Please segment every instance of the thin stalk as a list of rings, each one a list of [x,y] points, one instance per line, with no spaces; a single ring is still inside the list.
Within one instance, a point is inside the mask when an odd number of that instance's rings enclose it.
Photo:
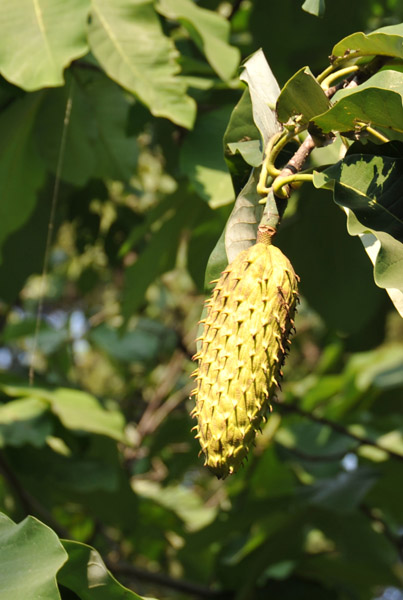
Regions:
[[[302,174],[298,173],[293,175],[282,177],[277,177],[272,186],[273,192],[275,195],[281,198],[288,198],[287,192],[283,189],[285,185],[290,185],[294,183],[304,182],[308,181],[313,182],[313,174]]]
[[[335,81],[341,78],[345,78],[346,76],[359,70],[359,65],[351,65],[353,66],[346,67],[330,73],[330,74],[321,81],[321,87],[325,90],[329,89],[334,82]]]

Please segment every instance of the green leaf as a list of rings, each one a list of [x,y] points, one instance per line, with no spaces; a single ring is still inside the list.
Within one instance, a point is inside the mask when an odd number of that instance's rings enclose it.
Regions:
[[[302,9],[308,13],[312,14],[316,16],[323,17],[323,16],[325,12],[325,0],[305,0],[305,1],[302,6]]]
[[[64,88],[49,91],[46,96],[39,111],[36,127],[36,139],[41,155],[49,167],[55,172],[58,164],[64,117],[67,102],[71,96],[71,111],[65,139],[65,148],[61,175],[64,180],[82,186],[92,177],[101,177],[128,181],[133,174],[136,166],[138,153],[135,135],[129,136],[126,131],[130,105],[123,92],[116,84],[100,73],[89,70],[81,69],[77,66],[66,78],[67,84]]]
[[[125,362],[146,362],[156,360],[164,353],[168,353],[174,349],[177,341],[175,333],[157,321],[144,318],[140,318],[133,330],[120,334],[118,330],[114,329],[103,324],[90,332],[90,337],[93,342],[110,356],[118,360]]]
[[[44,445],[48,436],[51,435],[53,428],[51,420],[49,417],[49,408],[46,402],[34,397],[28,397],[11,401],[5,404],[0,404],[0,447],[5,445],[18,446],[29,444],[39,447]]]
[[[262,199],[256,189],[257,184],[259,177],[259,170],[253,170],[247,183],[240,193],[235,202],[233,210],[228,220],[225,231],[225,250],[230,264],[240,252],[248,248],[256,242],[257,230],[263,211],[263,205],[258,202]]]
[[[95,397],[85,392],[73,389],[65,388],[48,389],[25,385],[14,384],[5,377],[5,382],[0,384],[1,390],[7,395],[14,397],[31,397],[47,402],[51,410],[60,420],[65,427],[69,429],[107,436],[119,441],[125,441],[124,430],[124,419],[122,413],[116,410],[106,410]]]
[[[244,141],[232,143],[228,143],[227,146],[233,155],[237,152],[240,153],[245,162],[251,166],[256,167],[260,166],[262,162],[262,155],[261,144],[259,140],[252,140],[248,141]]]
[[[368,34],[357,32],[346,37],[336,44],[331,52],[334,57],[343,57],[354,58],[355,55],[363,56],[368,55],[376,55],[389,56],[399,58],[403,58],[403,24],[398,24],[381,28]]]
[[[345,229],[345,219],[342,211],[332,204],[330,194],[326,191],[319,191],[309,186],[303,186],[299,192],[298,211],[294,217],[284,220],[276,236],[275,242],[290,259],[297,273],[301,277],[300,290],[312,308],[320,314],[328,327],[349,334],[357,333],[368,324],[377,313],[383,300],[383,293],[374,285],[370,266],[358,242],[349,236]],[[318,223],[324,224],[318,228]],[[345,293],[346,287],[350,292]]]
[[[314,173],[314,187],[325,187],[334,189],[334,199],[336,203],[352,210],[360,223],[367,229],[386,232],[400,242],[403,242],[403,205],[400,201],[400,189],[403,182],[403,158],[399,158],[359,153],[361,154],[348,154],[345,158],[321,173]]]
[[[345,158],[322,173],[314,173],[314,183],[316,187],[334,187],[334,201],[347,209],[348,220],[347,225],[350,235],[359,235],[374,266],[374,277],[376,284],[380,287],[386,288],[398,311],[403,315],[403,278],[402,274],[403,254],[403,205],[400,201],[400,191],[403,180],[403,159],[369,154],[348,154]],[[401,148],[396,142],[382,147],[385,154],[392,152],[393,148]]]
[[[403,111],[402,107],[403,97],[403,74],[396,71],[388,70],[371,77],[367,82],[353,89],[341,91],[337,96],[337,102],[328,110],[322,114],[313,115],[313,123],[324,132],[336,131],[345,132],[357,129],[359,131],[366,125],[384,128],[403,133]]]
[[[309,67],[304,67],[297,72],[285,85],[282,89],[277,102],[277,114],[280,122],[285,123],[295,117],[299,125],[304,126],[316,115],[321,114],[329,108],[330,103],[320,85],[314,77]]]
[[[123,295],[123,306],[122,311],[126,321],[136,312],[145,300],[145,294],[148,288],[157,277],[163,273],[174,268],[180,239],[180,233],[185,224],[191,223],[198,215],[197,205],[190,210],[186,203],[187,198],[183,189],[179,190],[171,199],[170,211],[165,216],[165,220],[154,234],[144,250],[135,263],[126,269],[125,276],[125,285]],[[172,217],[170,212],[174,211]]]
[[[0,204],[0,249],[8,235],[19,229],[26,221],[34,210],[37,192],[44,181],[44,168],[32,141],[31,133],[36,113],[38,109],[42,98],[42,93],[28,95],[15,101],[0,114],[0,131],[2,132],[0,140],[0,196],[3,200]]]
[[[68,555],[68,560],[59,572],[57,578],[59,583],[74,592],[80,600],[143,600],[140,596],[121,585],[111,574],[107,569],[99,553],[92,547],[85,544],[69,540],[63,540],[62,543]]]
[[[67,559],[67,555],[56,535],[51,529],[30,515],[20,523],[17,524],[0,512],[0,600],[26,600],[30,599],[61,600],[56,582],[56,574]]]
[[[194,130],[187,135],[182,147],[180,158],[180,169],[191,181],[196,192],[214,208],[230,203],[234,199],[234,194],[231,179],[223,155],[222,140],[231,112],[232,106],[227,105],[218,109],[211,111],[200,116],[197,121]]]
[[[276,102],[280,92],[279,86],[261,49],[251,55],[244,64],[244,70],[240,78],[248,84],[252,105],[254,122],[261,133],[264,149],[272,136],[280,129],[275,110]]]
[[[257,166],[261,164],[263,153],[261,138],[260,133],[254,122],[251,98],[248,86],[246,86],[239,101],[235,106],[231,114],[223,139],[225,159],[231,175],[236,195],[242,189],[250,175],[250,166]]]
[[[209,507],[205,505],[195,491],[182,485],[172,485],[164,487],[159,483],[145,480],[134,480],[132,486],[135,492],[140,496],[151,499],[162,506],[175,512],[185,524],[188,531],[196,531],[203,528],[212,523],[216,516],[217,512],[217,507]]]
[[[216,72],[223,80],[227,80],[231,78],[239,64],[240,54],[239,49],[228,44],[230,29],[230,25],[228,21],[220,15],[215,12],[199,7],[190,0],[159,0],[156,7],[159,12],[169,19],[178,20],[187,30],[189,34],[198,47],[205,55],[209,63]]]
[[[104,435],[119,441],[125,441],[124,430],[124,418],[121,412],[116,410],[108,410],[104,409],[95,397],[85,392],[66,388],[59,388],[50,394],[49,398],[51,402],[51,409],[58,417],[64,426],[69,429]]]
[[[11,305],[16,299],[28,276],[34,273],[40,273],[43,267],[43,263],[49,219],[52,194],[49,186],[45,185],[37,196],[37,201],[31,214],[22,226],[8,236],[2,247],[2,263],[0,267],[0,281],[7,281],[7,285],[0,286],[0,298]],[[27,333],[33,333],[34,327]]]
[[[163,34],[152,0],[134,3],[130,0],[93,0],[91,22],[89,26],[89,41],[92,52],[110,77],[125,88],[135,94],[150,110],[154,116],[167,118],[184,127],[192,128],[195,117],[196,107],[193,99],[186,95],[186,83],[176,76],[180,68],[176,61],[178,54],[172,41]]]
[[[37,90],[44,87],[58,86],[64,84],[63,71],[71,62],[87,53],[86,26],[90,4],[89,0],[21,0],[17,3],[12,0],[3,0],[0,24],[0,71],[6,79],[28,91]]]
[[[360,504],[379,478],[380,473],[371,468],[365,468],[363,467],[350,472],[341,472],[335,477],[320,480],[311,486],[309,495],[311,504],[320,505],[329,508],[337,512],[353,512]]]

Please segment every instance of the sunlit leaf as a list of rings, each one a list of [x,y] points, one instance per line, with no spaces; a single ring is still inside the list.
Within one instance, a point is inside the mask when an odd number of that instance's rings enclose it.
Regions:
[[[229,45],[228,41],[230,30],[230,25],[228,21],[215,12],[200,7],[190,0],[158,0],[156,9],[167,18],[177,20],[185,27],[196,44],[205,55],[209,63],[220,77],[225,80],[229,79],[233,74],[239,62],[240,54],[238,48]]]
[[[329,106],[329,102],[323,90],[308,67],[304,67],[297,72],[285,85],[281,91],[277,101],[277,114],[280,121],[284,123],[293,118],[296,119],[299,125],[306,125],[310,119],[316,115],[323,113]]]
[[[351,59],[355,55],[384,55],[399,58],[403,58],[403,25],[399,24],[381,28],[368,34],[360,32],[354,33],[344,38],[334,46],[332,53],[334,57],[343,57],[347,54]]]
[[[90,0],[21,0],[17,3],[12,0],[3,0],[0,22],[0,71],[6,79],[28,91],[37,90],[44,87],[57,86],[64,84],[63,71],[71,62],[87,53],[86,26],[90,5]]]
[[[0,512],[0,600],[26,600],[30,598],[40,598],[44,600],[61,600],[56,582],[56,573],[67,559],[67,555],[56,535],[50,528],[31,516],[17,524]]]
[[[195,116],[195,102],[186,93],[186,83],[177,76],[179,67],[176,61],[178,54],[172,41],[163,34],[159,20],[151,1],[139,2],[134,3],[130,0],[93,0],[91,22],[89,28],[89,41],[92,52],[110,77],[125,88],[135,94],[143,103],[147,105],[154,116],[165,117],[180,125],[188,128],[192,127]]]
[[[264,148],[268,141],[280,128],[275,111],[276,102],[280,92],[280,89],[276,79],[273,74],[262,50],[257,50],[244,64],[244,71],[240,78],[248,84],[252,105],[254,121],[262,136]]]

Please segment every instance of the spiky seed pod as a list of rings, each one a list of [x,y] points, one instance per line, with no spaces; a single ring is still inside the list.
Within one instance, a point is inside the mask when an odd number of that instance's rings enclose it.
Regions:
[[[205,459],[205,464],[221,479],[237,470],[246,456],[260,426],[278,383],[285,354],[289,346],[289,336],[297,300],[297,277],[288,258],[279,249],[271,244],[271,236],[241,252],[222,274],[215,287],[211,299],[206,302],[207,310],[200,350],[194,358],[200,362],[194,373],[198,385],[193,393],[196,397],[196,406],[192,413],[197,419],[197,433]]]

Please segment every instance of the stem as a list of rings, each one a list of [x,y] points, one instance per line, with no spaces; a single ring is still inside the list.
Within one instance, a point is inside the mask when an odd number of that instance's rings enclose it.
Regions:
[[[326,77],[321,81],[321,87],[325,90],[329,89],[329,88],[333,83],[335,81],[359,70],[359,65],[353,65],[348,67],[332,72]]]
[[[119,563],[115,564],[107,561],[107,567],[114,575],[123,575],[136,580],[146,581],[184,593],[203,598],[216,598],[222,600],[234,598],[234,594],[232,591],[218,590],[214,590],[202,585],[195,583],[179,579],[175,579],[167,575],[161,573],[148,571],[127,563]]]
[[[283,177],[281,176],[277,177],[273,183],[272,189],[275,195],[281,198],[288,198],[287,190],[282,190],[284,186],[293,184],[294,183],[309,181],[313,182],[313,174],[300,174],[296,174]]]
[[[273,148],[275,144],[281,137],[283,134],[282,132],[274,135],[269,141],[266,147],[265,153],[265,157],[263,162],[257,186],[257,193],[264,195],[269,192],[269,188],[266,187],[267,178],[269,174],[273,177],[276,177],[280,172],[280,170],[276,169],[272,163],[270,162]]]
[[[331,72],[332,74],[334,70],[334,66],[333,65],[329,65],[324,71],[318,75],[316,79],[317,79],[318,83],[321,83]]]
[[[378,131],[372,127],[368,125],[366,126],[365,127],[366,131],[374,137],[378,139],[380,141],[384,143],[386,143],[390,141],[388,138]]]
[[[300,408],[295,404],[292,403],[286,404],[281,403],[273,399],[272,402],[274,403],[286,412],[300,415],[312,421],[329,427],[335,431],[358,442],[361,445],[368,445],[376,448],[386,453],[391,457],[403,462],[403,455],[393,451],[364,436],[360,436],[352,432],[341,424],[330,420],[324,417],[320,417],[313,414]]]

